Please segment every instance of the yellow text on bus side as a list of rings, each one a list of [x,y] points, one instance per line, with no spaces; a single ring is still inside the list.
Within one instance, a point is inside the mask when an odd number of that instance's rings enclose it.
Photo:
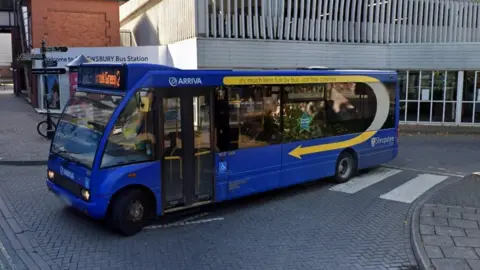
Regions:
[[[298,84],[321,83],[338,83],[355,82],[372,83],[379,82],[379,80],[373,77],[365,76],[228,76],[223,79],[224,85],[247,85],[276,84]]]

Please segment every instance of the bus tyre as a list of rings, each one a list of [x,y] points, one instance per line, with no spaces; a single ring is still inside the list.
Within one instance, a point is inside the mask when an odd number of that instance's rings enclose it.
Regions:
[[[338,183],[344,183],[351,179],[356,173],[357,169],[357,163],[354,157],[350,153],[346,152],[342,152],[339,156],[337,160],[336,166],[335,177],[335,181]]]
[[[112,202],[111,211],[108,222],[113,229],[125,236],[131,236],[141,231],[142,229],[147,223],[150,216],[150,209],[147,197],[141,190],[135,189],[129,190],[118,195]]]

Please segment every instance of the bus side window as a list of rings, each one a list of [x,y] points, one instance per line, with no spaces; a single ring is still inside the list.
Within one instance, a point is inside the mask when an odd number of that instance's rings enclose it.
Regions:
[[[228,115],[229,137],[230,145],[229,150],[241,149],[265,146],[280,143],[280,121],[279,108],[278,87],[272,86],[266,86],[246,85],[244,86],[236,86],[226,87],[227,91],[226,95],[228,104],[223,103],[223,106],[228,105]]]
[[[325,137],[327,131],[325,121],[330,118],[335,117],[326,110],[327,102],[325,102],[326,84],[311,84],[307,85],[288,85],[284,87],[283,124],[283,142],[292,142],[304,140],[315,139]]]
[[[216,135],[215,133],[216,141],[216,145],[219,151],[222,152],[228,151],[230,146],[229,122],[228,119],[229,118],[227,93],[222,87],[217,87],[215,94],[215,125]]]
[[[382,125],[382,129],[386,129],[393,128],[395,127],[396,99],[396,83],[389,83],[385,85],[388,91],[390,102],[389,112],[388,117],[383,126]]]
[[[327,121],[326,136],[336,136],[362,132],[366,129],[362,122],[365,123],[365,110],[364,101],[367,97],[364,92],[372,91],[368,85],[361,83],[328,83],[326,88],[328,100],[327,101]],[[376,106],[372,108],[368,108],[368,111],[374,114]],[[368,125],[372,122],[370,121]]]

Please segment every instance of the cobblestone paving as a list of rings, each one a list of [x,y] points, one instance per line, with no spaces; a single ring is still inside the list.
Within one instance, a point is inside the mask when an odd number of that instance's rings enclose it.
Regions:
[[[308,187],[300,187],[254,199],[245,200],[221,207],[208,217],[222,216],[224,220],[213,222],[159,229],[151,229],[129,238],[122,238],[107,231],[102,226],[67,208],[46,189],[43,180],[45,167],[17,167],[3,166],[0,175],[1,186],[0,195],[29,236],[32,252],[37,254],[53,269],[146,269],[333,269],[337,270],[358,269],[415,269],[412,262],[408,231],[405,223],[410,205],[379,199],[379,195],[389,189],[389,183],[381,183],[373,189],[353,195],[329,191],[330,184],[320,184]],[[408,175],[400,175],[390,181],[397,185],[403,182]]]
[[[420,232],[426,253],[430,260],[437,270],[451,270],[474,269],[480,269],[480,229],[479,225],[480,217],[480,208],[453,206],[447,206],[435,204],[427,204],[423,206],[420,215]]]
[[[19,161],[28,162],[45,160],[47,159],[50,142],[37,134],[36,125],[39,122],[45,119],[36,113],[34,109],[30,106],[21,98],[16,98],[11,94],[0,93],[0,146],[2,147],[0,153],[0,163],[7,161]]]
[[[0,219],[0,240],[4,245],[7,256],[0,254],[0,261],[9,269],[8,265],[15,265],[17,269],[278,269],[332,269],[336,270],[365,269],[395,269],[400,270],[417,269],[410,246],[409,204],[383,200],[379,196],[415,177],[416,173],[406,171],[354,194],[339,193],[327,190],[332,184],[327,183],[312,185],[307,188],[302,186],[252,199],[244,200],[220,207],[204,218],[223,217],[220,221],[147,230],[129,238],[123,238],[108,231],[101,225],[66,207],[52,194],[47,191],[44,180],[46,170],[45,166],[0,166]],[[46,160],[49,142],[37,135],[35,128],[40,118],[23,100],[6,95],[0,98],[0,120],[2,124],[0,132],[1,160],[27,161]],[[412,151],[419,151],[416,145]]]

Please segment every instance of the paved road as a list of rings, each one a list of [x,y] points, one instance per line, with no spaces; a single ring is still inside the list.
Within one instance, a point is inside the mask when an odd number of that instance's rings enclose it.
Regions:
[[[480,135],[451,135],[401,134],[400,141],[400,147],[399,156],[389,164],[396,166],[439,173],[444,173],[458,175],[466,175],[472,172],[480,170],[480,159],[477,158],[480,151]]]
[[[129,238],[123,238],[111,233],[98,224],[64,207],[63,203],[47,191],[43,178],[47,169],[43,166],[2,166],[0,170],[0,211],[5,215],[0,220],[1,229],[0,240],[4,244],[6,252],[0,247],[0,260],[5,266],[14,265],[19,269],[38,267],[56,269],[281,269],[417,269],[410,245],[409,215],[414,199],[430,189],[434,185],[470,171],[479,165],[472,146],[479,137],[457,136],[402,136],[400,156],[390,165],[396,168],[378,168],[345,185],[336,185],[326,182],[293,188],[255,198],[218,206],[206,215],[168,226],[152,226],[139,234]],[[21,160],[42,158],[48,148],[48,143],[36,137],[32,129],[37,120],[18,99],[0,98],[0,110],[4,110],[1,119],[5,136],[0,136],[1,145],[10,145],[3,153],[4,157]],[[9,118],[7,110],[29,112],[21,118],[20,113]]]

